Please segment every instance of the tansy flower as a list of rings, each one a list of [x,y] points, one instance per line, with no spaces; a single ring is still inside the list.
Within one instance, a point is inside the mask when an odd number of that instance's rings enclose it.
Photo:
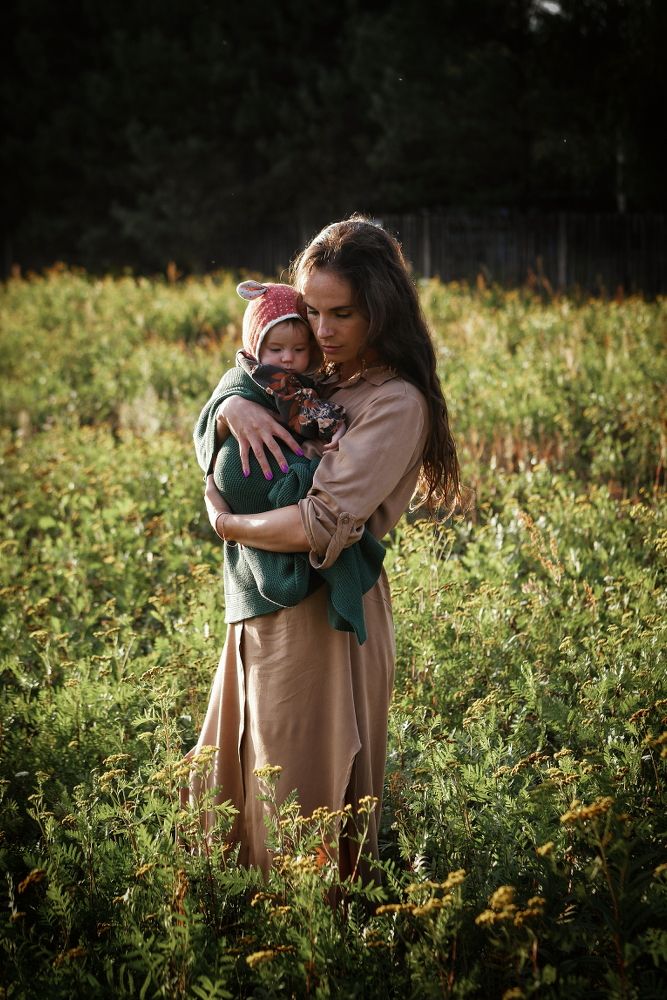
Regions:
[[[561,824],[568,824],[580,822],[586,822],[608,812],[615,800],[611,797],[607,796],[596,799],[595,802],[588,806],[581,805],[580,800],[575,800],[572,804],[569,810],[560,817]]]

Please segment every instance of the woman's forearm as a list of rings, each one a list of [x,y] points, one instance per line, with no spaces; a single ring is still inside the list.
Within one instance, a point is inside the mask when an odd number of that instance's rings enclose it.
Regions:
[[[208,475],[204,499],[211,525],[216,533],[228,542],[234,542],[267,551],[280,552],[306,552],[311,548],[303,526],[298,506],[293,505],[257,514],[233,514],[223,496],[216,487],[213,475]]]
[[[298,506],[293,505],[255,515],[222,514],[218,523],[218,532],[223,533],[226,540],[272,552],[306,552],[311,548],[304,530]]]

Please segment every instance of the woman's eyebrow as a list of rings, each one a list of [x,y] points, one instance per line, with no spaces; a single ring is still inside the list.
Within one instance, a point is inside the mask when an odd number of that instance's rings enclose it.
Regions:
[[[336,311],[346,309],[351,309],[355,307],[351,302],[350,304],[340,305],[329,307],[329,311]],[[305,307],[311,309],[316,308],[304,300]]]

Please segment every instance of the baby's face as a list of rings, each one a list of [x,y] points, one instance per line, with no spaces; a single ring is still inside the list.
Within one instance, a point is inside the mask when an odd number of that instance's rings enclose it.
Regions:
[[[298,374],[306,372],[311,366],[311,350],[314,342],[309,327],[299,321],[286,320],[273,326],[266,335],[261,346],[258,359],[260,363],[273,365]]]

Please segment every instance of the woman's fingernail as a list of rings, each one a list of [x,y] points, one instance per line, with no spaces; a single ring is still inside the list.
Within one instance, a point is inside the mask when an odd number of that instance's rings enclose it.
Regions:
[[[273,474],[270,472],[266,472],[265,474],[265,478],[268,480],[270,480],[273,478]]]
[[[283,463],[285,464],[281,464],[280,468],[283,473],[287,473],[288,471],[288,467],[287,463]]]
[[[304,455],[304,451],[299,448],[297,448],[295,453],[299,456],[303,457]]]
[[[249,470],[243,470],[243,475],[246,479],[248,477],[250,473]]]

